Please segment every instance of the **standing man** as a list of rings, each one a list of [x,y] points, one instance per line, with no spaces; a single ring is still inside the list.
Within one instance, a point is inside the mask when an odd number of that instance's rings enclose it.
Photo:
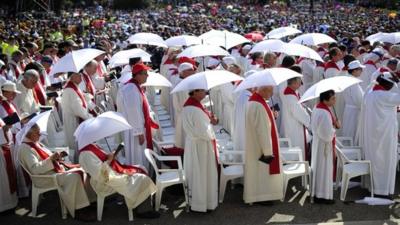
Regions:
[[[336,102],[335,92],[333,90],[329,90],[320,94],[319,101],[312,113],[311,121],[311,125],[313,136],[311,159],[311,165],[313,173],[312,182],[312,196],[315,203],[330,204],[334,204],[333,195],[334,163],[336,158],[335,153],[335,137],[336,129],[341,129],[340,121],[335,118],[330,108],[334,106]]]
[[[246,147],[244,171],[244,192],[243,196],[245,203],[263,202],[268,201],[278,200],[283,198],[283,181],[279,151],[278,133],[273,113],[267,104],[266,100],[271,98],[273,94],[273,86],[258,87],[257,90],[250,98],[247,106],[246,121]]]
[[[182,118],[183,128],[186,134],[184,158],[184,164],[185,174],[188,184],[189,197],[190,206],[193,211],[202,212],[207,212],[207,210],[214,210],[218,204],[218,188],[217,155],[216,149],[215,136],[212,125],[216,125],[218,122],[215,116],[205,109],[201,102],[206,97],[206,90],[194,90],[189,92],[189,97],[185,103],[182,113]]]
[[[62,95],[61,102],[63,117],[64,132],[67,145],[71,149],[78,151],[77,145],[73,134],[81,122],[92,117],[88,109],[88,105],[86,100],[82,92],[79,88],[79,84],[83,81],[80,73],[76,73],[70,72],[68,75],[69,79],[65,87]],[[78,158],[77,151],[74,155],[74,161],[77,162]]]
[[[366,160],[370,160],[372,169],[374,190],[374,194],[379,195],[388,196],[394,194],[396,175],[398,135],[397,106],[400,105],[400,95],[398,87],[393,88],[398,81],[390,72],[384,72],[375,80],[379,83],[373,87],[372,91],[365,94],[361,116],[361,145],[364,151]]]
[[[125,156],[126,158],[126,164],[133,165],[141,165],[149,169],[148,161],[145,157],[144,152],[145,148],[153,149],[151,129],[158,129],[158,125],[150,118],[150,107],[148,103],[146,95],[140,85],[146,82],[150,68],[141,63],[133,66],[132,69],[132,77],[119,91],[117,97],[117,107],[119,112],[121,112],[128,122],[133,128],[124,132],[124,141],[126,148]]]
[[[330,61],[328,61],[325,65],[325,71],[324,76],[325,80],[327,78],[338,76],[342,69],[339,62],[343,59],[343,55],[342,51],[338,48],[336,47],[334,47],[330,49],[329,52]]]

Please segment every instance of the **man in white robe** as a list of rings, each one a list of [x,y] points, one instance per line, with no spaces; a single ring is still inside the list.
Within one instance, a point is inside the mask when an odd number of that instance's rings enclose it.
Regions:
[[[273,94],[273,86],[257,87],[257,90],[249,99],[247,106],[246,119],[246,143],[244,173],[244,187],[243,198],[245,203],[263,202],[268,201],[279,200],[283,198],[283,183],[282,168],[279,150],[279,137],[273,113],[267,104],[266,100],[271,98]]]
[[[15,97],[14,102],[18,109],[19,113],[26,113],[31,114],[38,111],[39,109],[39,105],[35,99],[35,95],[33,89],[38,81],[39,79],[39,74],[36,70],[30,69],[32,70],[27,70],[23,75],[23,79],[19,80],[17,84],[17,89],[22,93],[18,95]]]
[[[334,164],[335,160],[335,150],[334,146],[335,134],[335,128],[340,129],[340,121],[336,119],[330,109],[335,104],[336,100],[335,94],[333,90],[328,91],[320,94],[320,100],[312,112],[311,121],[311,126],[313,137],[311,159],[311,167],[313,172],[311,197],[314,198],[314,203],[334,204],[333,195],[333,183],[335,168]]]
[[[345,104],[343,116],[343,120],[342,135],[346,137],[351,137],[355,143],[358,143],[358,140],[356,140],[356,135],[359,123],[359,118],[364,92],[359,84],[355,84],[344,90],[342,94]],[[348,70],[349,76],[352,76],[356,78],[360,77],[362,72],[363,68],[366,68],[357,60],[350,62],[348,66]]]
[[[184,158],[184,168],[188,186],[190,207],[193,211],[204,212],[208,210],[214,210],[218,204],[218,178],[216,152],[215,135],[212,126],[218,123],[217,119],[207,111],[201,103],[201,100],[205,98],[206,94],[206,90],[194,90],[189,93],[190,95],[184,106],[182,113],[182,118],[183,128],[186,134]]]
[[[172,96],[172,101],[174,110],[175,126],[175,146],[179,148],[184,148],[185,144],[185,132],[183,131],[181,114],[183,109],[183,106],[186,101],[188,97],[188,93],[186,91],[182,91],[180,92],[174,93]],[[187,77],[194,74],[196,71],[195,67],[190,63],[183,63],[181,64],[180,64],[178,69],[179,75],[173,80],[173,87],[174,87],[179,84],[179,82],[186,78]]]
[[[369,92],[365,94],[361,116],[361,138],[360,142],[365,154],[365,159],[371,161],[373,178],[374,194],[386,196],[394,194],[396,175],[396,167],[398,160],[397,154],[398,138],[398,133],[397,108],[400,104],[400,91],[398,87],[393,87],[398,80],[388,72],[383,72],[377,79],[378,84]]]
[[[95,215],[85,215],[83,210],[78,210],[84,208],[90,205],[88,195],[85,189],[85,173],[79,168],[70,169],[66,171],[67,167],[61,164],[62,157],[59,152],[53,153],[51,152],[39,143],[40,135],[40,130],[39,126],[35,124],[28,131],[19,148],[19,157],[21,162],[30,173],[34,175],[42,175],[57,174],[57,182],[60,187],[59,194],[69,213],[74,217],[76,215],[80,219],[93,221],[95,219]],[[40,184],[44,187],[50,185],[47,180]]]
[[[148,169],[149,169],[149,165],[144,153],[145,148],[153,149],[151,131],[152,128],[158,128],[157,126],[150,117],[150,108],[146,96],[140,86],[142,84],[146,82],[148,76],[147,72],[150,68],[141,63],[133,66],[132,69],[132,79],[122,86],[119,91],[117,97],[117,107],[118,109],[133,128],[124,132],[125,154],[125,163],[129,165],[141,165]]]
[[[79,162],[82,167],[90,176],[90,181],[91,185],[97,194],[106,196],[114,192],[117,192],[125,197],[125,201],[129,209],[134,209],[140,205],[156,192],[156,187],[152,180],[146,173],[146,171],[139,167],[122,165],[117,160],[116,162],[114,152],[108,154],[96,145],[91,144],[80,149]]]
[[[343,59],[343,55],[341,50],[339,48],[335,47],[334,47],[329,50],[329,55],[331,60],[326,63],[325,66],[324,79],[333,77],[338,76],[342,69],[342,68],[339,62]]]
[[[73,134],[81,122],[92,117],[92,116],[89,112],[88,105],[83,93],[81,91],[78,86],[82,82],[82,78],[80,73],[71,73],[68,81],[64,89],[61,100],[62,111],[63,119],[64,133],[66,142],[68,146],[71,150],[75,150],[74,155],[70,158],[77,162],[78,158],[77,150],[77,145]]]
[[[306,110],[299,101],[300,97],[298,90],[301,87],[302,81],[300,77],[296,77],[288,80],[287,85],[281,97],[282,104],[281,117],[282,117],[281,128],[282,137],[289,138],[293,146],[297,146],[301,148],[303,152],[304,159],[308,159],[307,144],[307,139],[306,128],[308,128],[310,123],[310,117]]]
[[[362,73],[360,77],[360,78],[363,82],[361,83],[361,87],[362,87],[364,91],[366,91],[371,82],[371,78],[373,74],[380,66],[379,64],[380,60],[384,53],[382,49],[380,48],[376,48],[370,53],[366,55],[365,60],[365,64],[364,62],[365,68]]]

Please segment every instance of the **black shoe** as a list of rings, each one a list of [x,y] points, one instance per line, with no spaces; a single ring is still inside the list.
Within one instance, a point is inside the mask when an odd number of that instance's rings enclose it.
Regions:
[[[96,210],[91,210],[90,207],[87,207],[76,211],[75,214],[75,219],[85,222],[93,222],[97,220],[97,215],[95,211]]]
[[[386,199],[393,200],[393,197],[389,195],[378,195],[374,194],[374,197],[378,198],[382,198]]]
[[[155,211],[147,211],[149,212],[137,213],[136,212],[136,217],[146,219],[155,219],[160,217],[160,213],[159,213]]]
[[[274,202],[272,201],[264,201],[260,202],[255,202],[254,204],[265,206],[270,206],[274,205]]]
[[[314,197],[314,203],[319,204],[334,204],[335,202],[335,200],[331,199],[326,199]]]

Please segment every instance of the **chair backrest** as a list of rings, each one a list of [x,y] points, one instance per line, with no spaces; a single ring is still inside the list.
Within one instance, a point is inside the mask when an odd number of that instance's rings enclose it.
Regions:
[[[19,161],[19,163],[23,169],[29,176],[31,179],[33,185],[37,187],[40,187],[44,180],[51,180],[53,183],[54,187],[58,186],[56,176],[56,174],[46,175],[35,175],[31,174],[31,173],[26,167],[22,161]]]
[[[346,155],[342,152],[340,148],[336,145],[335,148],[336,148],[336,152],[339,162],[343,165],[349,162],[350,162],[350,161]]]
[[[279,138],[279,147],[282,148],[288,148],[292,147],[291,142],[289,138]]]
[[[336,141],[340,148],[341,147],[347,147],[354,146],[353,142],[353,138],[349,137],[336,137]]]
[[[159,169],[156,162],[155,158],[158,158],[158,154],[153,151],[150,149],[146,148],[145,151],[145,155],[148,161],[149,161],[156,173],[156,177],[157,176],[159,175]]]

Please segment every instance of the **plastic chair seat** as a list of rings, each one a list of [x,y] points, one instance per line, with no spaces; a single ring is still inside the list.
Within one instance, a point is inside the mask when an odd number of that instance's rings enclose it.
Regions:
[[[225,167],[223,170],[224,175],[227,176],[243,176],[244,173],[243,166],[239,165],[233,165],[231,166]]]
[[[159,181],[161,181],[161,182],[170,184],[173,183],[180,183],[181,181],[179,177],[179,176],[178,172],[172,171],[170,172],[165,172],[160,174],[159,177]]]

